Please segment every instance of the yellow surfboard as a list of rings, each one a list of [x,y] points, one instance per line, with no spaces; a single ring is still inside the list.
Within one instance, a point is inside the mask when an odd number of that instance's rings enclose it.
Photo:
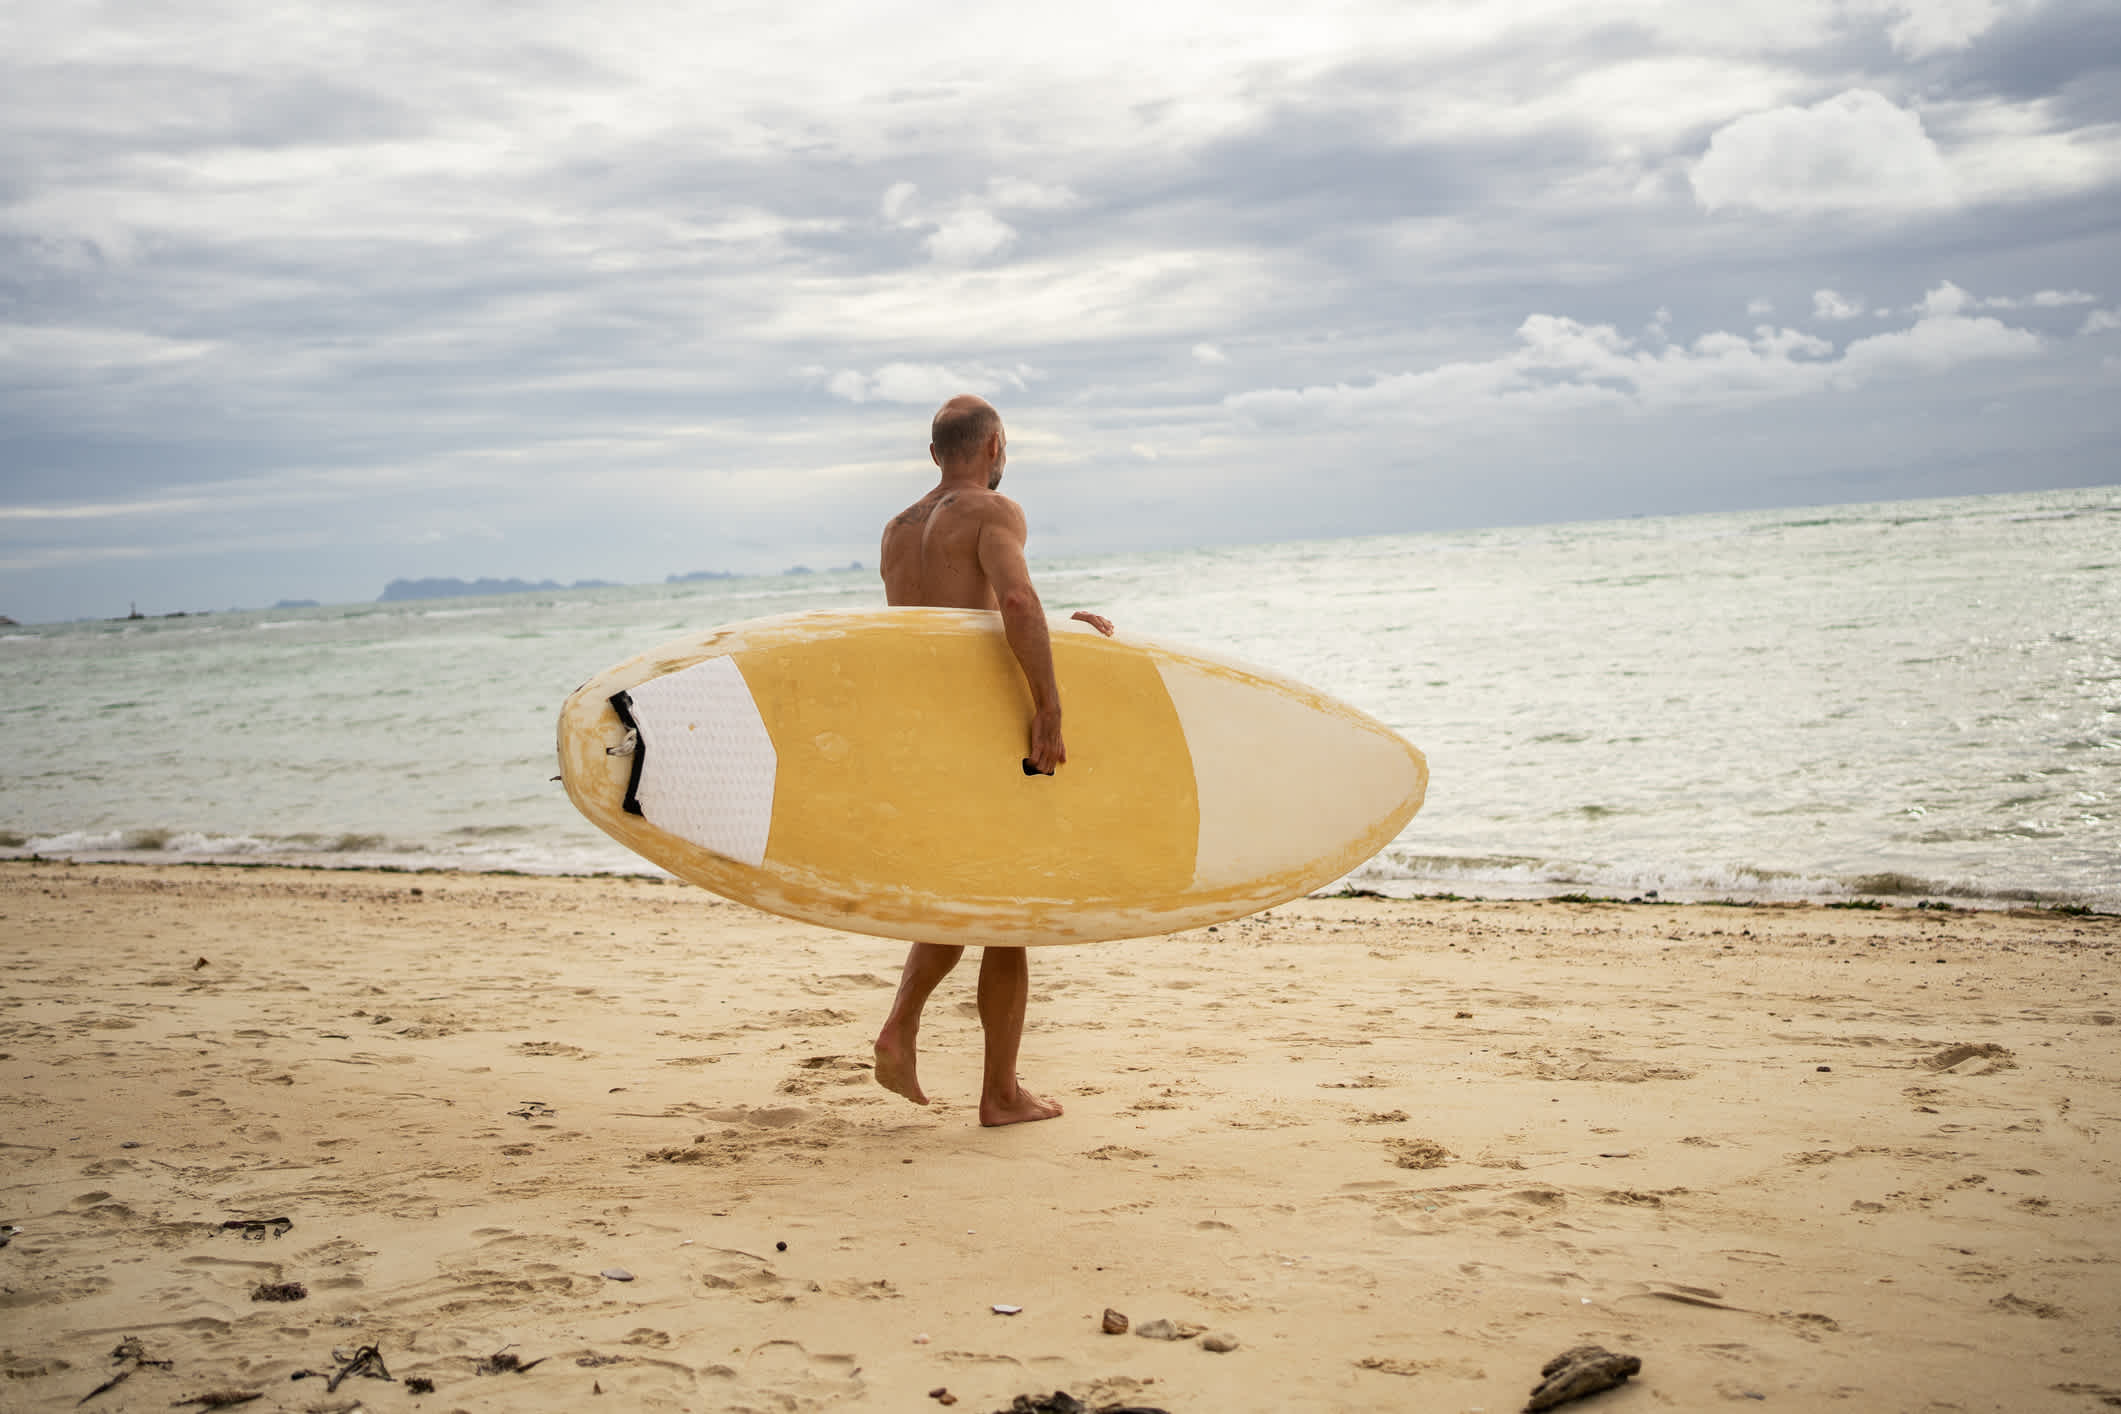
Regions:
[[[1157,934],[1239,917],[1308,892],[1348,872],[1391,841],[1423,803],[1428,771],[1421,752],[1366,714],[1286,678],[1221,658],[1055,619],[1050,627],[1069,760],[1051,777],[1026,774],[1030,695],[994,612],[894,608],[806,613],[746,622],[677,640],[601,673],[568,697],[559,718],[559,759],[569,798],[598,827],[670,873],[752,906],[831,928],[925,942],[1033,946]]]

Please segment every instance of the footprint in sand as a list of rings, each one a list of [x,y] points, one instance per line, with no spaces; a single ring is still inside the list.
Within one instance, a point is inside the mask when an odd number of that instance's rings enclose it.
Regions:
[[[856,1020],[856,1013],[847,1010],[831,1008],[811,1008],[781,1011],[774,1014],[771,1021],[775,1027],[796,1029],[842,1025]]]
[[[2045,1320],[2067,1319],[2070,1315],[2064,1308],[2045,1302],[2020,1297],[2013,1293],[2008,1293],[1991,1301],[1989,1305],[1998,1310],[2008,1313],[2029,1315]]]
[[[590,1058],[591,1054],[578,1047],[565,1043],[553,1041],[527,1041],[514,1044],[511,1049],[524,1056],[582,1059]]]
[[[1394,1138],[1384,1142],[1395,1166],[1403,1169],[1422,1170],[1444,1166],[1457,1156],[1435,1140],[1424,1138]]]
[[[1921,1059],[1919,1064],[1932,1071],[1969,1075],[1985,1075],[2016,1068],[2013,1051],[1993,1043],[1958,1043],[1941,1049]],[[1978,1065],[1969,1064],[1976,1061],[1984,1062]]]
[[[739,1377],[742,1384],[759,1393],[754,1397],[775,1407],[803,1408],[844,1399],[860,1398],[865,1393],[859,1363],[853,1355],[811,1353],[802,1343],[792,1340],[773,1340],[753,1348],[745,1358]]]
[[[849,973],[815,977],[804,988],[814,994],[853,991],[893,990],[897,985],[895,981],[873,973]]]
[[[735,1249],[708,1249],[694,1253],[694,1258],[699,1264],[698,1277],[701,1287],[710,1293],[728,1293],[740,1295],[755,1303],[794,1300],[789,1281],[775,1272],[762,1256]]]
[[[644,1157],[653,1162],[715,1166],[741,1164],[757,1158],[815,1166],[823,1163],[822,1153],[853,1127],[845,1119],[829,1115],[820,1119],[802,1108],[752,1109],[740,1108],[704,1112],[703,1117],[727,1124],[719,1133],[695,1135],[691,1144],[650,1151]]]
[[[865,1085],[873,1078],[873,1060],[847,1055],[818,1055],[804,1058],[797,1063],[795,1074],[784,1080],[776,1087],[778,1093],[793,1095],[809,1095],[831,1086]]]

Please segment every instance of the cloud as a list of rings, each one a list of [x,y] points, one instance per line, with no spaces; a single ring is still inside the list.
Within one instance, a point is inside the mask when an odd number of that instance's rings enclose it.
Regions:
[[[909,224],[911,207],[919,192],[915,183],[902,181],[888,188],[880,201],[880,212],[885,220],[894,224]]]
[[[1927,315],[1909,329],[1877,334],[1849,344],[1840,362],[1842,387],[1893,374],[1936,374],[1966,363],[1988,359],[2026,357],[2038,352],[2043,344],[2038,334],[2008,326],[1990,317],[1966,318],[1955,313]]]
[[[1224,403],[1238,414],[1263,422],[1384,417],[1435,423],[1518,417],[1602,407],[1642,412],[1738,406],[1856,387],[1896,375],[1931,375],[1975,361],[2029,356],[2043,347],[2039,336],[1988,317],[1967,317],[1960,312],[1972,297],[1947,282],[1929,294],[1929,311],[1910,328],[1857,338],[1838,351],[1831,342],[1799,331],[1763,325],[1747,335],[1718,330],[1681,345],[1624,336],[1611,324],[1587,324],[1562,316],[1534,313],[1518,327],[1518,348],[1494,358],[1450,363],[1430,370],[1381,377],[1368,384],[1256,390],[1228,396]]]
[[[1926,318],[1954,317],[1976,302],[1966,291],[1947,280],[1926,293],[1917,310]]]
[[[1913,211],[1951,205],[1954,185],[1942,156],[1917,114],[1903,109],[1871,89],[1853,89],[1809,107],[1782,107],[1742,117],[1717,130],[1689,175],[1697,202],[1710,212],[1738,206],[1774,213],[1805,214],[1844,211]]]
[[[213,351],[214,345],[206,341],[172,339],[142,331],[106,328],[46,326],[0,322],[0,370],[11,364],[47,373],[59,369],[87,372],[135,370],[194,361]]]
[[[963,392],[991,396],[1007,389],[1024,391],[1038,375],[1036,369],[1020,364],[1008,369],[979,366],[952,366],[928,363],[890,362],[866,374],[852,369],[835,372],[826,381],[827,392],[850,403],[877,402],[934,406]]]
[[[1814,318],[1831,321],[1844,321],[1858,317],[1866,311],[1862,298],[1848,299],[1828,287],[1814,291],[1813,300]]]
[[[163,496],[136,500],[68,505],[0,505],[0,522],[105,520],[124,517],[187,514],[213,509],[218,502],[207,498],[194,496]]]
[[[1080,197],[1066,185],[1048,185],[1026,180],[1006,177],[990,179],[988,187],[989,203],[1000,208],[1037,211],[1055,211],[1068,209],[1080,204]]]
[[[2121,330],[2121,309],[2099,309],[2091,312],[2086,318],[2079,331],[2080,335],[2093,335]]]
[[[1981,300],[1982,307],[2009,310],[2025,308],[2058,309],[2097,303],[2097,297],[2087,292],[2072,290],[2065,291],[2041,290],[2028,297],[1987,297]]]
[[[1229,360],[1227,355],[1216,345],[1206,342],[1200,342],[1192,346],[1191,353],[1192,357],[1201,364],[1214,366],[1227,364]]]
[[[919,188],[907,180],[892,184],[879,201],[879,212],[886,222],[902,229],[928,229],[921,245],[935,263],[957,266],[978,265],[1001,255],[1017,243],[1018,229],[995,214],[998,209],[1038,212],[1062,211],[1080,204],[1080,197],[1069,187],[1000,176],[989,180],[984,199],[962,197],[939,214],[921,211]]]
[[[956,265],[974,264],[998,255],[1015,243],[1018,234],[1016,229],[984,209],[970,208],[947,216],[923,242],[931,257],[940,263]]]
[[[1908,58],[1919,59],[1965,49],[2012,11],[2022,11],[2031,7],[2002,0],[1886,0],[1882,3],[1872,0],[1869,9],[1889,18],[1888,35],[1895,51]]]

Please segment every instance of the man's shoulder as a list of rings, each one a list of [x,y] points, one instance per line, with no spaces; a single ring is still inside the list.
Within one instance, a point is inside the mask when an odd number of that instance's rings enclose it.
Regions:
[[[979,498],[969,509],[984,519],[1007,524],[1023,525],[1026,517],[1020,505],[1008,496],[994,490],[981,490],[966,494]]]
[[[998,492],[982,488],[963,488],[946,492],[934,504],[937,512],[960,524],[975,524],[983,528],[990,525],[1021,528],[1025,523],[1024,511],[1014,500]]]

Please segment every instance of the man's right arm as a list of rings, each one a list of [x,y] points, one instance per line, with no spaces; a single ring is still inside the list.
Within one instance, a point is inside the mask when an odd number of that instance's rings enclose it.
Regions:
[[[1050,638],[1043,607],[1030,578],[1024,552],[1027,531],[1022,511],[1013,501],[997,497],[998,507],[981,528],[978,551],[981,568],[998,604],[1007,640],[1024,674],[1033,702],[1028,758],[1036,771],[1047,775],[1067,759],[1061,732],[1061,704],[1052,660]]]

